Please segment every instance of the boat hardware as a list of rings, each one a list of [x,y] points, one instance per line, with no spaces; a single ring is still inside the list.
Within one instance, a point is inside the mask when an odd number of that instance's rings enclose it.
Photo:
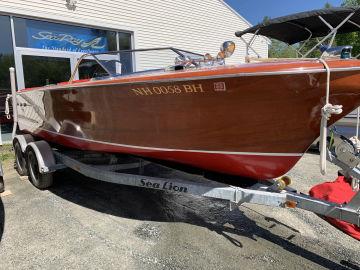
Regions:
[[[360,108],[357,108],[357,120],[355,136],[349,139],[345,137],[340,135],[340,141],[335,145],[330,145],[326,148],[327,154],[327,160],[341,168],[341,173],[349,180],[351,180],[351,186],[354,191],[359,191],[360,181],[360,170],[359,166],[360,162],[360,150],[359,143],[360,145],[359,136]]]
[[[177,55],[177,58],[182,60],[183,61],[192,60],[186,55],[188,54],[193,55],[199,58],[203,61],[204,59],[204,55],[192,52],[185,50],[179,49],[172,47],[158,47],[160,48],[138,49],[120,50],[108,52],[109,53],[120,56],[120,54],[132,53],[132,54],[141,52],[158,51],[164,51],[169,50],[173,52]],[[71,76],[69,80],[69,84],[70,83],[75,79],[76,73],[82,60],[88,57],[92,57],[93,59],[97,61],[97,62],[111,78],[117,76],[117,74],[110,70],[109,69],[103,62],[99,60],[98,56],[105,54],[102,52],[100,53],[87,53],[82,55],[79,59]]]
[[[271,189],[274,191],[281,191],[285,189],[290,185],[292,181],[290,177],[286,176],[282,176],[282,177],[273,180],[273,185],[270,186],[270,190]]]
[[[332,163],[338,166],[342,169],[341,172],[346,178],[351,180],[351,184],[354,191],[359,191],[360,169],[358,165],[360,162],[360,157],[354,153],[354,148],[346,141],[341,141],[337,146],[327,150],[327,159]]]
[[[346,141],[343,141],[336,145],[335,150],[334,149],[337,159],[338,159],[344,163],[350,168],[354,168],[358,166],[360,162],[360,160],[356,154],[354,150],[354,146],[352,145],[350,145],[350,143]]]

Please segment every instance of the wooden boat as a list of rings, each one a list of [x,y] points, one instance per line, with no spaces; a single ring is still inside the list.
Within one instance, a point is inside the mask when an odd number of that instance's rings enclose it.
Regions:
[[[327,81],[327,70],[323,63],[317,59],[282,60],[232,65],[223,65],[223,57],[234,44],[228,42],[216,60],[207,55],[198,61],[185,57],[169,68],[161,70],[135,73],[128,75],[111,74],[106,77],[84,80],[73,80],[55,85],[21,90],[17,92],[19,129],[50,142],[77,149],[130,154],[160,160],[170,161],[212,171],[262,180],[281,176],[292,168],[319,135],[322,109],[326,102],[326,86],[330,83],[329,101],[333,104],[340,104],[344,107],[342,113],[331,117],[328,126],[352,111],[360,105],[360,60],[333,58],[324,60],[331,72],[330,82]],[[179,53],[179,57],[184,57],[183,51],[172,48],[166,48]],[[307,14],[306,18],[311,22],[313,15]],[[299,20],[299,16],[293,15],[292,21]],[[348,15],[352,12],[357,16],[357,10],[349,10]],[[321,33],[313,32],[314,36]],[[216,63],[209,66],[209,62]]]

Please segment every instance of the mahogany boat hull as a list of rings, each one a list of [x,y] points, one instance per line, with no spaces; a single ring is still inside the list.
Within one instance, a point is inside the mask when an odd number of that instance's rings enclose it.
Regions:
[[[319,135],[321,115],[321,109],[325,102],[326,73],[321,63],[314,61],[271,63],[215,68],[206,70],[169,72],[163,74],[132,76],[111,80],[82,82],[18,91],[19,128],[43,139],[69,147],[86,150],[123,153],[176,162],[212,171],[262,180],[274,178],[284,174],[292,168],[311,144]],[[330,103],[344,105],[343,114],[331,117],[330,125],[360,105],[360,60],[339,61],[328,62],[332,70]]]

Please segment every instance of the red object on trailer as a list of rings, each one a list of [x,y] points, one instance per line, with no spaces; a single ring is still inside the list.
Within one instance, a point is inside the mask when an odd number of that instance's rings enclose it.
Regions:
[[[324,200],[335,203],[341,204],[345,204],[350,202],[352,198],[356,195],[356,192],[352,189],[351,185],[344,176],[340,176],[333,182],[326,182],[315,186],[311,188],[309,192],[310,196],[315,198]],[[347,234],[360,241],[360,227],[346,222],[331,218],[325,218],[329,223],[343,231]]]

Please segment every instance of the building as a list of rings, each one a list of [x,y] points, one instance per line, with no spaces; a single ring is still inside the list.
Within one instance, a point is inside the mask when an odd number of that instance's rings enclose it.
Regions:
[[[237,44],[237,50],[233,57],[229,59],[230,63],[244,62],[245,48],[241,41],[234,36],[234,32],[249,27],[249,23],[222,0],[206,0],[200,1],[184,0],[180,1],[142,0],[127,1],[123,0],[2,0],[0,7],[0,61],[0,91],[2,96],[10,91],[8,67],[12,66],[16,67],[17,83],[18,89],[55,83],[68,80],[80,56],[87,52],[102,52],[110,50],[123,50],[137,48],[166,47],[170,46],[200,53],[209,53],[216,55],[222,42],[226,40],[234,40]],[[165,65],[174,61],[174,57],[166,54],[152,52],[147,54],[129,55],[122,55],[121,60],[121,72],[128,72],[156,65]],[[258,39],[254,46],[261,56],[267,57],[268,50],[266,40]],[[8,127],[3,124],[1,129],[8,131]],[[76,74],[76,78],[81,78],[84,74]],[[0,107],[4,109],[2,97]],[[84,73],[88,71],[84,66]]]

